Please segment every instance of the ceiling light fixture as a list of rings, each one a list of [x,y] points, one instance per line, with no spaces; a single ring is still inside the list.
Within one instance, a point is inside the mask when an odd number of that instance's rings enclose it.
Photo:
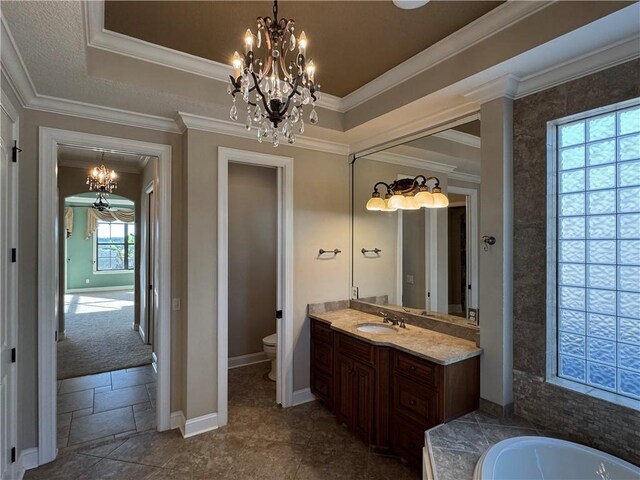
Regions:
[[[447,197],[439,186],[440,182],[437,177],[419,175],[413,178],[406,178],[394,181],[390,184],[383,182],[379,182],[375,184],[371,199],[370,198],[366,205],[367,210],[378,211],[416,210],[422,207],[429,208],[444,208],[449,205],[449,201]],[[377,188],[382,185],[388,189],[383,200]],[[434,186],[430,189],[426,183],[434,179]]]
[[[99,211],[109,210],[110,206],[108,201],[108,197],[117,187],[117,175],[114,169],[109,169],[102,163],[100,167],[94,167],[87,178],[86,184],[89,185],[89,191],[97,191],[97,197],[92,207]],[[104,151],[102,154],[102,162],[104,159]]]
[[[257,31],[255,35],[248,28],[244,38],[244,56],[235,51],[232,61],[233,73],[230,77],[228,92],[233,98],[233,104],[230,111],[230,118],[235,122],[238,118],[238,110],[236,106],[236,94],[239,94],[247,106],[246,128],[250,131],[254,123],[258,126],[257,138],[260,143],[265,139],[270,139],[275,147],[279,145],[281,136],[290,144],[295,143],[296,135],[304,133],[303,106],[312,105],[308,118],[310,124],[318,123],[318,115],[315,109],[315,103],[319,98],[319,86],[315,81],[316,68],[312,60],[307,61],[307,52],[308,40],[303,30],[297,38],[294,34],[294,20],[282,18],[278,20],[278,4],[276,0],[273,7],[273,17],[257,17]],[[262,48],[262,55],[257,54]],[[297,49],[297,53],[291,54]]]
[[[419,8],[427,4],[429,0],[393,0],[394,5],[399,8],[407,10]]]

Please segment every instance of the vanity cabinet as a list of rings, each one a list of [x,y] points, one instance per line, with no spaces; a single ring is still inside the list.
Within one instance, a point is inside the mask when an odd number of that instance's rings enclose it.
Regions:
[[[377,346],[331,329],[330,325],[311,318],[311,392],[336,415],[337,419],[378,451],[390,451],[412,464],[420,464],[424,442],[424,432],[428,429],[477,409],[479,401],[479,356],[448,365],[440,365],[391,347]]]
[[[333,410],[333,401],[334,397],[333,380],[334,359],[333,348],[333,333],[329,326],[316,320],[312,320],[311,325],[311,391],[321,403],[325,404],[329,410]]]

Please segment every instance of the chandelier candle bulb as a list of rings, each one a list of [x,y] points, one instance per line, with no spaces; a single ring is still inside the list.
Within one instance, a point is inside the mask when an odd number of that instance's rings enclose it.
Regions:
[[[307,43],[307,39],[306,35],[304,31],[302,31],[299,37],[298,42],[299,50],[300,54],[304,56],[306,53]]]

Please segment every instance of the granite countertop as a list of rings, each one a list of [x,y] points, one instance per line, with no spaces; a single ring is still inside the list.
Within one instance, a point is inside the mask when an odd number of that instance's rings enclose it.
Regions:
[[[397,333],[367,333],[356,330],[357,325],[364,323],[382,324],[382,318],[374,315],[351,309],[344,309],[323,313],[309,314],[309,317],[330,324],[332,329],[352,336],[371,344],[392,347],[442,365],[449,365],[470,358],[481,355],[482,349],[476,346],[474,342],[423,328],[407,324],[406,328],[394,327]]]

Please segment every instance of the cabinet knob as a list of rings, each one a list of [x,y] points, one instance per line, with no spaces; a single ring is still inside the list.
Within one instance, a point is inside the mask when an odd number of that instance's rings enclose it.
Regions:
[[[416,401],[414,400],[410,400],[409,404],[412,406],[415,406],[416,405]]]
[[[411,365],[410,368],[410,370],[414,371],[416,370],[416,366],[415,365]]]

